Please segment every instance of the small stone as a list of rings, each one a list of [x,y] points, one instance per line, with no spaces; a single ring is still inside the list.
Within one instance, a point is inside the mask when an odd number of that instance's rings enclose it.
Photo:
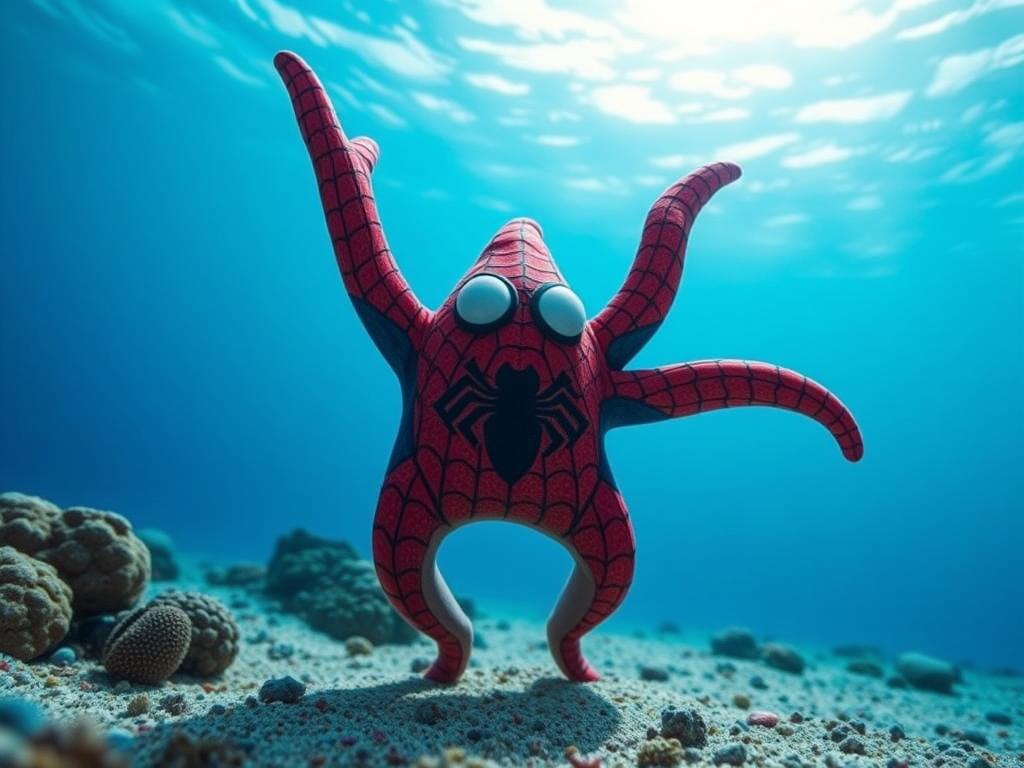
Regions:
[[[40,731],[46,725],[46,716],[43,710],[36,704],[28,699],[12,696],[2,696],[0,700],[0,729],[4,730],[8,729],[21,737],[30,738]]]
[[[805,668],[805,662],[801,655],[794,649],[783,644],[771,643],[764,646],[761,653],[763,660],[770,666],[783,671],[795,674],[801,674]]]
[[[792,735],[795,733],[795,729],[790,726],[785,724],[777,725],[776,732],[783,736],[787,737]]]
[[[975,756],[969,760],[967,764],[967,768],[992,768],[991,764],[983,758],[979,756]]]
[[[365,656],[372,655],[374,651],[374,647],[370,640],[361,636],[352,636],[346,640],[345,644],[346,652],[351,656]]]
[[[881,666],[875,661],[868,659],[856,659],[848,663],[846,669],[852,673],[866,676],[877,677],[882,677],[884,672]]]
[[[430,701],[425,701],[418,704],[414,712],[414,718],[416,722],[425,725],[434,726],[443,719],[443,712],[439,706],[434,702]]]
[[[183,694],[178,693],[168,695],[161,699],[160,704],[161,708],[172,715],[183,715],[187,710],[187,703]]]
[[[660,735],[665,738],[678,740],[683,747],[702,747],[706,745],[706,724],[702,717],[695,709],[679,710],[670,708],[662,711],[661,716],[661,728]]]
[[[413,659],[410,665],[410,670],[414,673],[421,673],[430,667],[430,661],[423,657],[418,657]]]
[[[693,764],[702,761],[702,754],[697,748],[691,747],[684,748],[683,759],[689,764]]]
[[[294,648],[291,644],[285,643],[273,643],[267,652],[268,658],[272,660],[285,660],[291,658],[294,654]]]
[[[848,723],[855,731],[861,735],[865,735],[867,728],[865,723],[861,721],[857,720],[852,720]]]
[[[988,721],[997,724],[1004,725],[1008,725],[1012,724],[1012,720],[1010,716],[1004,712],[1000,711],[988,711],[985,716]]]
[[[851,735],[843,740],[839,745],[840,750],[846,754],[853,754],[864,755],[866,752],[865,747],[862,741],[856,737]]]
[[[943,693],[952,693],[954,683],[960,679],[960,673],[956,666],[945,661],[919,653],[905,653],[897,659],[897,669],[910,685],[920,689]]]
[[[794,711],[789,717],[789,721],[792,723],[799,724],[803,723],[805,718],[799,711]]]
[[[669,680],[669,673],[665,668],[658,666],[652,666],[642,665],[639,671],[641,679],[647,681],[656,681],[663,682]]]
[[[734,766],[742,765],[746,760],[746,750],[743,744],[738,742],[732,742],[721,747],[714,752],[713,761],[715,765],[726,764]]]
[[[909,760],[904,757],[898,757],[894,756],[889,758],[886,764],[887,768],[909,768]]]
[[[773,728],[779,723],[779,716],[775,713],[767,711],[754,711],[749,714],[746,722],[750,725],[754,725],[769,728]]]
[[[74,665],[77,660],[77,655],[72,647],[64,646],[59,648],[50,656],[49,661],[53,665],[61,667],[66,667]]]
[[[652,767],[661,767],[670,768],[678,765],[682,762],[684,755],[683,749],[678,740],[674,739],[666,739],[658,736],[643,743],[637,752],[637,766],[643,768]]]
[[[127,705],[127,714],[132,717],[148,713],[150,709],[150,701],[148,696],[144,694],[139,694],[132,698]]]
[[[223,704],[213,704],[208,711],[208,715],[218,716],[222,715],[226,713],[227,709]]]
[[[983,732],[973,729],[963,730],[963,738],[970,742],[979,746],[986,746],[988,742],[987,736]]]
[[[264,682],[258,693],[260,701],[267,703],[275,702],[294,703],[300,700],[305,692],[305,685],[291,676],[286,676],[278,678],[271,678]]]
[[[754,675],[756,676],[751,677],[749,682],[751,687],[757,690],[765,690],[769,687],[762,677],[758,675]]]
[[[711,644],[712,654],[744,659],[756,659],[758,655],[758,648],[754,636],[748,629],[739,627],[732,627],[721,631],[711,638]]]
[[[742,709],[747,709],[750,707],[751,701],[750,697],[744,693],[737,693],[733,695],[732,700],[733,705]]]
[[[893,742],[898,742],[906,737],[906,734],[902,726],[898,724],[894,724],[889,729],[889,733],[890,737]]]

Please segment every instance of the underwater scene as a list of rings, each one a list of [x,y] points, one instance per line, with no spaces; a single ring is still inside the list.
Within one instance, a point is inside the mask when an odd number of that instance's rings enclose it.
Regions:
[[[1017,394],[1024,372],[1024,0],[727,0],[675,3],[652,0],[13,0],[0,5],[3,62],[0,251],[0,768],[219,766],[934,768],[1024,768],[1024,400]]]

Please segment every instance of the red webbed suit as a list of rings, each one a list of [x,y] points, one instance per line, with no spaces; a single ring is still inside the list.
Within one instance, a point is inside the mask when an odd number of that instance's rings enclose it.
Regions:
[[[532,527],[560,541],[573,556],[576,566],[548,623],[548,642],[557,665],[573,681],[594,681],[598,675],[581,654],[580,638],[613,612],[629,589],[634,570],[635,542],[631,522],[603,453],[603,435],[607,429],[735,406],[768,405],[803,413],[827,427],[852,462],[862,457],[862,441],[852,415],[830,392],[802,375],[769,364],[731,360],[700,361],[638,371],[622,370],[664,320],[680,284],[687,237],[698,212],[718,189],[740,177],[739,167],[725,162],[706,166],[672,185],[657,199],[647,216],[636,258],[622,288],[590,322],[549,254],[539,226],[529,219],[513,219],[499,230],[441,307],[433,312],[420,303],[402,275],[386,243],[369,180],[379,152],[370,138],[347,139],[319,80],[300,58],[284,51],[274,61],[286,85],[316,173],[327,224],[344,284],[366,328],[400,379],[403,399],[400,427],[379,500],[373,527],[373,555],[382,588],[403,618],[438,642],[439,655],[425,675],[437,681],[454,682],[464,672],[472,645],[472,629],[437,569],[435,556],[440,540],[458,526],[481,520],[507,520]]]

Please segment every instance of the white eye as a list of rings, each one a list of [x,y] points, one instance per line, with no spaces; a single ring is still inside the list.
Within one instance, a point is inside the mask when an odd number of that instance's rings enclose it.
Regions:
[[[455,307],[459,319],[479,330],[499,324],[511,314],[515,307],[516,295],[514,287],[506,280],[494,275],[482,274],[472,278],[465,283],[457,295]]]
[[[538,289],[534,296],[535,319],[553,335],[560,340],[568,342],[575,341],[582,334],[586,321],[586,316],[584,306],[576,294],[563,284],[548,284]]]

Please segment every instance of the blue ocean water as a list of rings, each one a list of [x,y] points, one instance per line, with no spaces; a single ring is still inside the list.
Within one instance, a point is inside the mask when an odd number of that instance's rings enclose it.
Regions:
[[[357,319],[338,279],[307,158],[271,59],[283,47],[303,55],[325,80],[350,135],[371,134],[383,148],[374,183],[389,242],[421,300],[435,307],[504,220],[524,214],[541,222],[551,251],[592,315],[616,291],[631,261],[646,210],[664,186],[706,161],[736,160],[745,174],[705,209],[692,233],[683,286],[669,319],[632,365],[642,367],[713,357],[747,357],[793,367],[830,387],[857,415],[867,446],[863,462],[847,464],[825,431],[805,418],[765,409],[741,409],[612,432],[607,451],[637,528],[638,570],[630,596],[608,626],[629,629],[670,619],[695,630],[737,623],[793,641],[826,644],[860,641],[993,665],[1024,664],[1024,589],[1020,385],[1024,371],[1024,161],[1024,11],[1016,0],[919,0],[752,3],[741,0],[669,10],[662,3],[385,2],[24,0],[1,8],[4,62],[0,274],[0,488],[119,511],[139,526],[163,527],[185,551],[220,559],[264,560],[278,535],[295,526],[347,539],[368,553],[373,508],[399,417],[399,386]],[[483,524],[455,533],[441,549],[442,568],[455,591],[541,616],[557,596],[571,562],[553,541],[511,525]]]

